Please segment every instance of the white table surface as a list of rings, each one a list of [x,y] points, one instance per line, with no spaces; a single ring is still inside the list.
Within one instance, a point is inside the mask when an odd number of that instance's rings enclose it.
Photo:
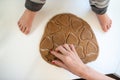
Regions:
[[[120,41],[120,13],[120,9],[118,9],[120,6],[119,4],[120,2],[119,0],[111,0],[109,7],[107,12],[113,21],[113,23],[111,28],[106,34],[102,31],[98,21],[95,14],[91,11],[88,0],[47,0],[45,5],[44,6],[38,13],[33,23],[32,32],[28,35],[24,35],[19,29],[17,25],[17,22],[24,11],[25,10],[24,5],[25,0],[1,0],[0,3],[0,80],[69,80],[78,77],[74,75],[65,70],[51,65],[45,62],[40,55],[39,50],[39,46],[40,40],[44,31],[45,26],[46,24],[49,20],[51,18],[55,15],[61,13],[71,13],[76,15],[80,17],[89,23],[95,34],[99,45],[100,50],[99,55],[96,61],[86,64],[89,66],[100,72],[105,74],[112,73],[116,72],[117,67],[120,62],[120,49],[119,45]]]

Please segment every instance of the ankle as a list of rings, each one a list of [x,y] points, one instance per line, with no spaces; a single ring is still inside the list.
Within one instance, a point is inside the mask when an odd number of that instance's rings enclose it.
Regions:
[[[37,12],[35,12],[27,9],[26,8],[25,13],[32,16],[33,14],[33,16],[36,15]]]
[[[108,15],[106,14],[96,14],[98,18],[99,17],[104,17]]]

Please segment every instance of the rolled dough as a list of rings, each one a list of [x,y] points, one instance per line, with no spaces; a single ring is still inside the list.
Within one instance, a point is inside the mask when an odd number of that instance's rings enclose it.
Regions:
[[[52,59],[53,60],[56,60],[57,58],[55,56],[51,55],[50,50],[54,50],[56,47],[65,43],[70,44],[74,44],[75,47],[79,56],[82,60],[85,63],[95,60],[97,58],[99,50],[95,35],[92,30],[90,26],[87,22],[80,18],[72,14],[65,13],[63,14],[59,14],[55,16],[51,19],[50,20],[47,24],[45,28],[45,30],[43,36],[41,40],[40,45],[39,47],[42,58],[46,61],[51,64]]]

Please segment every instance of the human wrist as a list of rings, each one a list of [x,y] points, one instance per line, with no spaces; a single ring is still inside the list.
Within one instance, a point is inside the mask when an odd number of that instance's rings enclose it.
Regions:
[[[91,76],[90,71],[92,73],[93,70],[88,66],[84,64],[82,68],[80,70],[79,68],[78,75],[78,76],[83,78],[86,79],[91,79]]]
[[[88,73],[88,69],[89,70],[87,65],[83,64],[82,66],[80,65],[78,70],[77,71],[77,75],[84,78],[84,76]]]

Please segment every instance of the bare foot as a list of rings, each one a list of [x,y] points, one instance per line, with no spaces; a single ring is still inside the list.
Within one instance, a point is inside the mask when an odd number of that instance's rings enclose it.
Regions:
[[[101,25],[102,28],[104,32],[106,32],[110,29],[112,22],[112,21],[108,16],[107,14],[99,15],[97,13],[97,16]]]
[[[28,34],[30,32],[33,20],[36,14],[36,12],[32,12],[32,11],[26,9],[22,16],[21,17],[18,22],[18,25],[20,29],[24,34]]]

